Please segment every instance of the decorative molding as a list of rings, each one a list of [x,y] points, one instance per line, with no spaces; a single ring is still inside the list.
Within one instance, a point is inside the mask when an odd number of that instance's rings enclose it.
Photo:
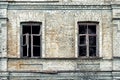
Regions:
[[[120,18],[112,18],[112,20],[120,20]]]
[[[6,9],[8,5],[8,2],[0,2],[0,9]]]
[[[71,4],[59,4],[49,3],[47,4],[43,3],[45,4],[39,3],[32,3],[34,4],[30,3],[26,4],[28,3],[24,4],[26,3],[10,3],[8,7],[9,10],[100,10],[98,9],[103,10],[110,10],[111,9],[111,5],[85,5]]]
[[[6,18],[7,18],[7,9],[0,9],[0,19],[3,18],[1,19]]]
[[[90,63],[86,64],[77,64],[77,69],[82,70],[88,71],[91,70],[91,71],[94,70],[92,71],[99,70],[100,70],[100,64],[99,63],[95,64]]]
[[[13,3],[11,2],[16,3],[58,3],[60,1],[58,0],[22,0],[10,1],[8,0],[9,3]]]
[[[19,65],[22,71],[23,70],[31,70],[31,71],[33,70],[36,71],[34,70],[38,71],[43,70],[43,64],[21,64]]]

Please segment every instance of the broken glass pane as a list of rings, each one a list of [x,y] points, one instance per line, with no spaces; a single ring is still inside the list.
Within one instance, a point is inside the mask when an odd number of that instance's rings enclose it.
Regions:
[[[89,56],[96,56],[96,47],[89,47]]]
[[[86,56],[86,46],[80,46],[79,49],[79,56]]]
[[[87,32],[87,25],[79,25],[79,34],[86,34]]]
[[[88,25],[88,33],[91,34],[96,34],[96,25]]]
[[[89,36],[89,45],[92,46],[96,46],[96,36]]]

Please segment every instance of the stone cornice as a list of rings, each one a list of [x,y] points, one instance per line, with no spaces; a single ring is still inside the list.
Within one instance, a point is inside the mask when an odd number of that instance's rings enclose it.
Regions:
[[[6,9],[8,5],[8,2],[0,2],[0,9]]]
[[[114,9],[120,9],[120,4],[111,4],[111,7]]]
[[[0,20],[8,20],[6,21],[10,20],[8,18],[4,18],[0,17]],[[1,57],[1,56],[0,55],[0,57]]]
[[[69,4],[57,3],[53,4],[55,3],[11,3],[8,5],[8,9],[11,10],[100,10],[98,9],[102,10],[100,9],[105,10],[111,9],[111,5],[87,5],[73,4]]]
[[[120,18],[112,18],[112,20],[120,20]]]

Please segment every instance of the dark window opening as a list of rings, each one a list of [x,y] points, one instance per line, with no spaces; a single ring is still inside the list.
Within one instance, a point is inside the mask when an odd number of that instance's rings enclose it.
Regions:
[[[96,36],[89,36],[89,45],[92,46],[96,46]]]
[[[40,46],[40,36],[33,36],[33,45]]]
[[[88,33],[91,34],[96,34],[96,25],[88,25]]]
[[[32,34],[40,34],[40,26],[39,25],[36,25],[32,26]]]
[[[40,57],[41,55],[41,23],[37,23],[39,22],[35,23],[24,23],[22,24],[21,22],[22,26],[22,42],[21,40],[22,44],[21,42],[22,52],[22,57]]]
[[[27,56],[27,46],[23,46],[23,56]]]
[[[86,46],[80,46],[79,49],[79,53],[80,51],[79,56],[86,56]]]
[[[23,39],[23,45],[26,45],[26,36],[24,34]]]
[[[89,47],[89,56],[96,56],[96,47]]]
[[[97,56],[96,52],[97,54],[97,49],[96,51],[97,47],[97,38],[96,40],[97,36],[97,33],[96,35],[97,31],[97,24],[95,23],[78,23],[78,31],[79,35],[77,36],[79,37],[78,40],[79,38],[78,42],[79,40],[78,47],[79,51],[77,52],[79,52],[78,56],[81,57],[92,57]]]
[[[33,47],[33,54],[34,52],[33,56],[40,56],[39,52],[40,54],[40,47]]]
[[[31,34],[31,28],[30,27],[32,26],[28,25],[23,25],[23,29],[22,27],[23,31],[22,29],[23,34],[28,34],[26,33]]]
[[[87,32],[87,25],[79,25],[79,34],[86,34]]]
[[[81,45],[86,45],[86,36],[80,36],[80,42],[79,40],[80,44]]]

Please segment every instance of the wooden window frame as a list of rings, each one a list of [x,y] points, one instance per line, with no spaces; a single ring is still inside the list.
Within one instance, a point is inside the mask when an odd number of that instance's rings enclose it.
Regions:
[[[42,43],[41,45],[42,37],[42,33],[41,28],[42,30],[41,26],[42,28],[42,23],[40,22],[21,22],[21,28],[22,26],[21,31],[21,35],[20,39],[22,40],[20,40],[21,44],[20,42],[21,48],[21,57],[24,58],[41,58],[42,54]],[[31,46],[30,44],[31,48],[31,56],[29,57],[28,49],[29,45],[29,43],[30,42],[26,41],[27,43],[26,42],[27,48],[27,56],[23,56],[23,45],[24,47],[23,42],[23,36],[26,36],[26,38],[30,35],[31,37]],[[41,56],[34,56],[33,50],[33,46],[37,46],[38,45],[33,45],[33,37],[36,36],[40,36],[40,47],[39,45],[40,49],[40,54],[39,55]],[[23,30],[23,26],[26,26],[24,25],[30,26],[31,30],[31,34],[23,34],[22,32]],[[37,26],[35,25],[40,26],[40,30],[39,34],[32,34],[32,26]],[[25,39],[27,40],[29,39]]]
[[[94,58],[99,57],[98,44],[98,22],[78,22],[78,57],[85,58]],[[95,36],[96,38],[96,52],[95,55],[97,56],[90,56],[89,53],[89,46],[90,48],[89,43],[89,36]],[[86,44],[86,48],[87,46],[86,51],[86,56],[80,56],[79,48],[80,50],[79,45],[80,47],[80,36],[85,36],[86,38],[86,42],[85,40]],[[79,34],[79,25],[87,25],[87,33],[85,34]],[[89,34],[88,31],[88,25],[96,25],[96,34]],[[84,46],[84,45],[83,44],[83,46]]]

